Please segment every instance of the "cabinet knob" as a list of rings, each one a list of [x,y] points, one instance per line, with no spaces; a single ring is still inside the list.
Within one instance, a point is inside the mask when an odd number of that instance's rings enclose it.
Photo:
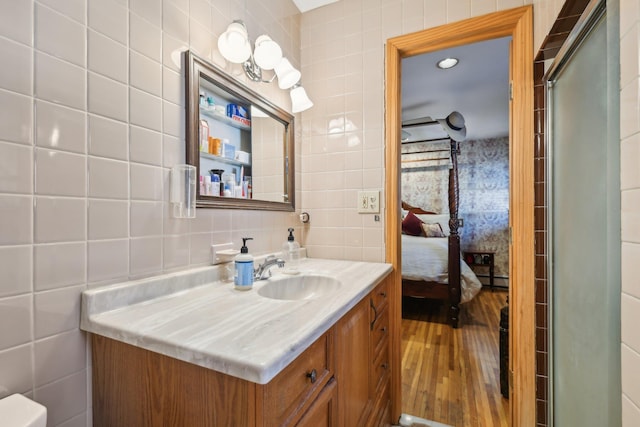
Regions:
[[[306,377],[310,379],[310,381],[312,384],[316,382],[317,378],[317,373],[315,368],[308,372],[306,373]]]
[[[381,331],[383,334],[387,332],[387,327],[385,326],[381,328]]]
[[[384,362],[386,363],[382,363],[381,368],[385,370],[387,370],[389,365],[387,364],[389,363]]]
[[[379,295],[383,297],[384,298],[386,298],[387,294],[386,296],[386,292],[383,291],[382,293],[381,291]]]

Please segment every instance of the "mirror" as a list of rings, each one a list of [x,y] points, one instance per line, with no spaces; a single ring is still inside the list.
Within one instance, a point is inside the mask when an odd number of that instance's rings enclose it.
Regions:
[[[290,211],[294,211],[294,119],[292,115],[241,84],[212,64],[199,57],[191,51],[186,51],[185,56],[186,95],[187,99],[186,116],[186,163],[196,166],[199,179],[196,207]]]

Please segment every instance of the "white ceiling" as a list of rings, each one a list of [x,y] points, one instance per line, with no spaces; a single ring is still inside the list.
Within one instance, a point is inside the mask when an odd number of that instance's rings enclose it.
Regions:
[[[340,0],[293,0],[293,1],[301,13],[303,13],[316,8],[339,1]]]
[[[439,51],[402,59],[402,121],[424,117],[444,118],[453,111],[458,111],[464,116],[467,129],[467,139],[478,139],[504,136],[508,135],[508,109],[509,105],[508,72],[509,47],[510,37],[506,37]],[[438,138],[446,136],[441,127],[436,125],[419,128],[406,129],[411,135],[410,140]],[[457,57],[460,61],[457,66],[448,70],[442,70],[436,67],[437,61],[447,57]]]

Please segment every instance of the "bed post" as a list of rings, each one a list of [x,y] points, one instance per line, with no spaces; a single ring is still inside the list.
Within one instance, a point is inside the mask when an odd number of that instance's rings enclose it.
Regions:
[[[448,197],[450,217],[449,222],[450,233],[448,239],[448,272],[449,294],[450,306],[449,315],[452,328],[457,328],[459,319],[461,292],[460,281],[461,283],[460,260],[460,238],[458,230],[459,225],[458,212],[459,192],[457,154],[459,153],[459,143],[450,138],[452,167],[449,171],[449,193]]]

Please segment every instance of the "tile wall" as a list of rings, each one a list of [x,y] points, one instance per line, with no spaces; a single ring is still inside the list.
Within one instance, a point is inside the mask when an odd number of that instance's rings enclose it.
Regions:
[[[254,237],[252,250],[255,254],[279,250],[290,226],[301,227],[294,213],[242,212],[223,210],[199,210],[195,220],[175,220],[169,215],[168,182],[170,167],[185,161],[185,111],[183,75],[179,53],[189,47],[240,78],[239,68],[226,65],[217,52],[214,41],[233,19],[244,19],[253,38],[266,32],[279,42],[294,66],[300,67],[300,14],[290,0],[263,2],[255,0],[0,0],[0,134],[0,397],[13,392],[23,393],[48,406],[49,426],[91,426],[90,354],[85,333],[79,330],[80,293],[86,288],[208,263],[211,243],[237,242],[243,234]],[[290,109],[289,94],[272,85],[250,85],[285,109]]]

